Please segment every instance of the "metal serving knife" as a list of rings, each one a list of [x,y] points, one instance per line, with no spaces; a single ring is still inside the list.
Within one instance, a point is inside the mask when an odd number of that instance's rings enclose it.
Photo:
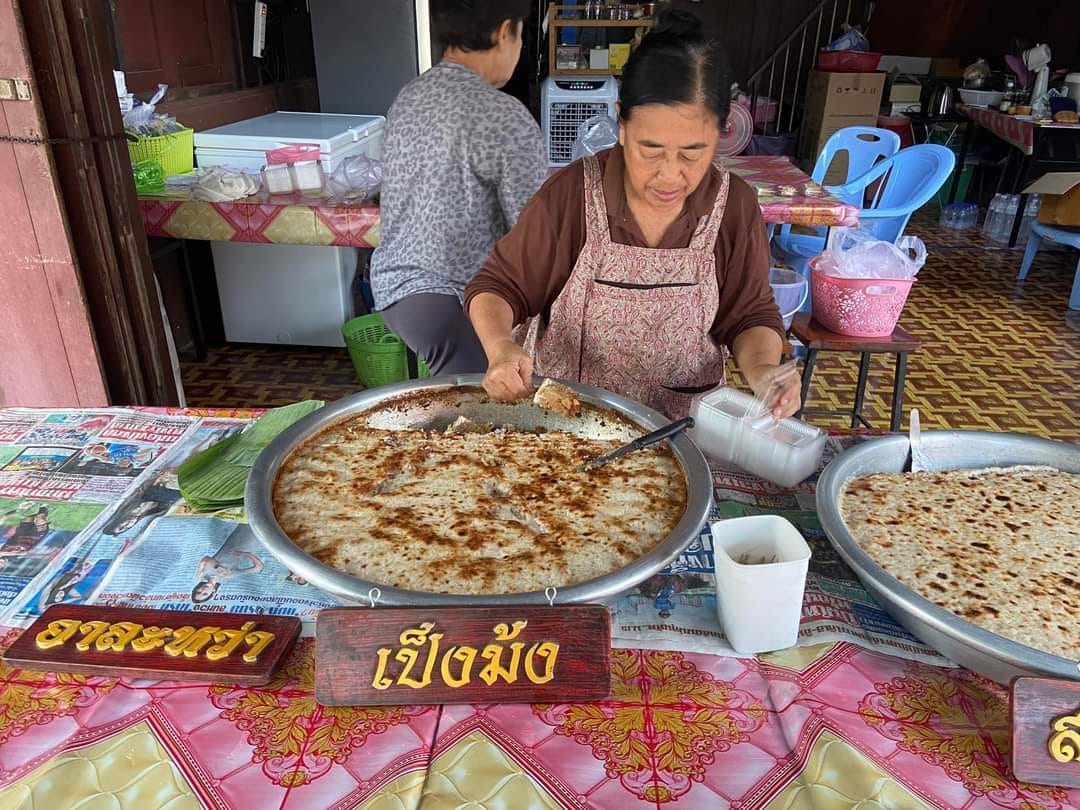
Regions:
[[[579,470],[583,472],[591,470],[662,441],[673,437],[694,426],[694,420],[691,416],[677,421],[636,439],[608,453],[586,460]]]

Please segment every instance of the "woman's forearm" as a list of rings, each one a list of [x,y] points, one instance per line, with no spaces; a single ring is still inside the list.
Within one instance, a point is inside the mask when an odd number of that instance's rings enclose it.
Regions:
[[[505,300],[496,294],[484,292],[475,296],[470,303],[468,315],[489,360],[494,357],[500,344],[512,339],[513,319],[513,310]]]
[[[741,372],[749,378],[756,370],[766,366],[778,366],[782,355],[783,343],[778,333],[771,328],[764,326],[754,326],[739,334],[733,342],[735,360]]]

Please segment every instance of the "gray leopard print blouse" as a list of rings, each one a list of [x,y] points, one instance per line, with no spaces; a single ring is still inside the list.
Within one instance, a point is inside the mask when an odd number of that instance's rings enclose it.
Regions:
[[[383,310],[409,295],[427,293],[455,295],[462,300],[464,288],[480,268],[496,242],[508,232],[523,207],[546,179],[547,170],[541,133],[530,113],[517,99],[494,88],[479,75],[460,64],[441,62],[403,88],[389,111],[384,143],[384,179],[381,196],[381,242],[372,259],[371,282],[376,309]]]

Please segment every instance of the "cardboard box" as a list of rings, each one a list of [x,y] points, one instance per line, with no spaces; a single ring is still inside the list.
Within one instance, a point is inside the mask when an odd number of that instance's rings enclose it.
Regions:
[[[1058,226],[1080,226],[1080,172],[1048,173],[1024,189],[1024,193],[1037,193],[1043,195],[1042,201],[1037,220],[1044,224]]]
[[[933,58],[931,61],[931,75],[938,78],[949,78],[960,79],[963,75],[963,67],[959,58]]]
[[[809,77],[805,110],[800,137],[799,159],[805,170],[812,168],[826,141],[838,130],[852,126],[876,126],[879,109],[882,99],[885,77],[885,73],[827,73],[813,70]],[[847,172],[846,155],[842,155],[832,165],[825,178],[826,185],[842,182]]]
[[[589,51],[589,68],[593,70],[604,70],[609,68],[609,52],[607,48],[596,47]]]
[[[887,73],[895,70],[902,73],[920,76],[924,76],[930,73],[932,61],[930,57],[917,57],[893,55],[883,55],[879,64],[878,69]]]
[[[906,82],[898,80],[893,82],[889,90],[888,101],[891,103],[918,103],[921,97],[922,89],[922,84],[911,82]]]

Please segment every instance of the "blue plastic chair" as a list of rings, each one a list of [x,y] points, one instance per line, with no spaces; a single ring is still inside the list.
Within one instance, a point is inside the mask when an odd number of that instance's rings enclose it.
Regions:
[[[882,241],[895,242],[902,235],[913,212],[923,206],[939,191],[950,175],[955,165],[955,157],[952,151],[942,145],[924,144],[910,147],[879,163],[857,179],[841,186],[827,187],[830,192],[845,199],[863,200],[866,192],[876,181],[881,180],[869,205],[860,209],[860,227]],[[776,258],[802,274],[807,275],[807,262],[825,251],[826,237],[806,236],[789,245],[791,250],[785,250],[775,242],[773,252]]]
[[[880,161],[891,157],[899,151],[901,142],[898,134],[886,129],[871,127],[847,127],[836,132],[827,140],[816,162],[810,178],[821,185],[834,160],[842,153],[847,153],[847,174],[840,185],[849,183],[867,172]],[[794,246],[806,236],[799,234],[791,234],[791,225],[783,225],[775,238],[781,250],[794,252]],[[857,207],[862,207],[862,198],[843,200]],[[825,228],[815,228],[814,232],[820,237],[825,237]]]
[[[1080,248],[1080,228],[1055,227],[1037,222],[1033,222],[1031,226],[1031,232],[1017,280],[1023,280],[1027,277],[1034,259],[1044,240],[1046,241]],[[1069,310],[1080,310],[1080,261],[1078,262],[1068,305]]]

